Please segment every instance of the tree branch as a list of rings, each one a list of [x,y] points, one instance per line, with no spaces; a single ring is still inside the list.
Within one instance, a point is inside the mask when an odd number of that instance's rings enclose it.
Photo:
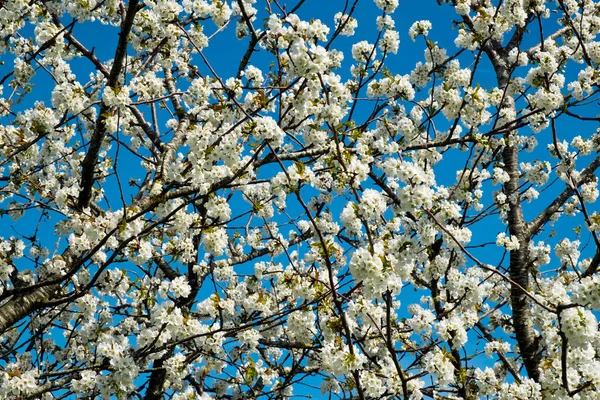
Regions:
[[[80,210],[88,207],[92,197],[92,190],[95,180],[94,174],[103,140],[106,134],[106,121],[109,108],[104,102],[101,107],[89,145],[89,149],[82,163],[80,190],[81,189],[77,205]],[[118,78],[121,72],[127,52],[128,36],[133,25],[134,18],[138,10],[139,0],[130,0],[121,28],[119,35],[119,39],[112,67],[108,77],[107,87],[116,88],[118,83]]]

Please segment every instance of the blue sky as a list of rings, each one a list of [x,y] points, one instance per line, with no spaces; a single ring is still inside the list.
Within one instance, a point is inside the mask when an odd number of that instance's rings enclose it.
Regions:
[[[392,74],[409,74],[416,62],[423,60],[424,45],[422,36],[415,43],[410,39],[407,32],[414,20],[429,19],[434,24],[429,38],[437,42],[451,54],[457,50],[453,42],[457,32],[451,21],[457,17],[448,5],[438,6],[435,0],[425,0],[418,2],[403,2],[394,15],[401,42],[398,54],[389,56],[387,66]],[[236,75],[239,61],[246,49],[247,39],[240,41],[235,39],[233,29],[228,29],[216,35],[205,54],[222,78]],[[334,48],[344,51],[346,57],[340,73],[346,79],[352,61],[350,53],[351,44],[361,40],[374,41],[377,34],[375,22],[377,11],[370,0],[362,0],[356,13],[359,23],[356,36],[349,38],[340,37]],[[95,48],[96,54],[103,62],[112,59],[118,31],[96,22],[77,26],[73,32],[84,45]],[[339,1],[308,1],[299,14],[303,18],[319,18],[329,26],[333,26],[333,16],[346,2]],[[15,230],[24,235],[31,234],[38,217],[29,215],[17,222],[11,221],[8,216],[0,217],[0,235],[5,237],[15,235]],[[34,96],[28,96],[15,110],[31,106],[34,99],[48,104],[52,88],[51,81],[47,74],[39,70],[35,81]],[[461,167],[454,164],[464,161],[464,153],[450,152],[438,170],[438,182],[450,184],[454,182],[455,171]],[[576,134],[588,136],[595,127],[568,119],[559,126],[562,138],[569,140]],[[494,241],[496,234],[504,229],[500,220],[492,217],[487,224],[474,230],[477,242]],[[123,151],[120,156],[122,179],[126,187],[128,176],[141,171],[138,161]],[[478,70],[477,79],[484,87],[492,86],[495,78],[491,68],[484,65]],[[40,234],[42,242],[53,244],[55,237],[52,227],[57,220],[53,219],[42,225]],[[73,61],[74,71],[84,84],[90,71],[90,64],[85,60]],[[548,131],[544,131],[538,138],[541,150],[524,156],[532,159],[545,156],[545,145],[551,142]],[[472,254],[486,256],[486,260],[499,260],[502,254],[496,249],[497,254],[491,254],[489,248],[474,249]],[[524,208],[528,219],[537,214],[549,201],[543,201]],[[573,238],[572,226],[557,224],[558,237],[569,235]],[[412,289],[408,289],[402,299],[403,307],[419,299],[412,294]],[[257,65],[268,63],[262,54],[256,53],[251,63]],[[2,74],[11,69],[12,60],[4,55],[5,64],[0,69]],[[558,183],[543,195],[560,192],[565,185]],[[290,201],[290,213],[302,214],[295,201]],[[464,67],[468,65],[471,56],[467,53],[461,58]],[[204,31],[211,33],[217,28],[209,21]],[[118,199],[117,191],[108,194],[109,198]],[[251,270],[251,265],[240,266],[240,271]],[[26,261],[19,264],[26,268]],[[492,204],[488,199],[486,205]]]

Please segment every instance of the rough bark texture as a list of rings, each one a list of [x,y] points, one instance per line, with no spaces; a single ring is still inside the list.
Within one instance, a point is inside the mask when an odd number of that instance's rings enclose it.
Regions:
[[[60,284],[52,284],[54,285],[43,286],[21,295],[14,296],[6,303],[0,307],[0,334],[2,334],[9,329],[16,323],[38,309],[44,302],[52,298],[60,288]]]
[[[512,285],[510,295],[513,327],[525,368],[529,377],[537,382],[540,376],[539,367],[541,359],[541,351],[539,345],[539,338],[534,331],[530,300],[524,290],[529,290],[530,276],[528,254],[528,246],[530,238],[528,226],[524,219],[521,202],[520,190],[519,151],[517,146],[510,143],[511,130],[505,134],[506,144],[502,152],[505,172],[509,174],[509,181],[504,184],[504,191],[509,201],[509,208],[507,217],[510,236],[518,239],[519,248],[511,251],[509,271],[510,277],[518,285]],[[510,82],[511,70],[507,64],[508,54],[511,44],[503,48],[500,43],[494,42],[488,46],[486,51],[495,69],[498,87],[505,90]],[[507,94],[502,103],[502,108],[515,108],[513,95]]]
[[[529,238],[527,234],[527,226],[523,217],[520,199],[518,195],[519,189],[518,149],[514,146],[507,146],[503,152],[505,170],[511,178],[505,185],[506,195],[517,194],[511,202],[508,214],[509,234],[517,238],[521,247],[510,252],[510,278],[523,288],[528,289],[530,273],[528,265],[528,248]],[[530,300],[521,288],[512,285],[510,297],[513,315],[513,326],[525,367],[529,377],[537,381],[539,380],[539,364],[541,360],[541,353],[538,345],[539,340],[533,328]]]
[[[144,397],[144,400],[158,400],[163,398],[164,388],[164,384],[166,376],[166,371],[163,367],[164,360],[169,357],[164,357],[154,361],[152,368],[154,369],[149,380],[148,384],[148,388]]]

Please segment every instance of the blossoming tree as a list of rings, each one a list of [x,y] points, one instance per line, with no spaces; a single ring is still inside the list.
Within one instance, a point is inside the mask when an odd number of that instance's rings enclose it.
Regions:
[[[598,196],[596,170],[600,165],[597,101],[600,76],[600,2],[589,0],[424,0],[455,23],[446,33],[427,20],[407,21],[396,0],[339,0],[327,6],[339,8],[329,16],[314,0],[91,0],[75,1],[11,0],[0,2],[1,53],[4,64],[0,82],[0,398],[273,399],[308,396],[346,399],[417,398],[584,399],[600,397],[600,336],[597,319],[600,308],[600,216],[592,207]],[[391,61],[406,33],[421,51],[400,65]],[[241,49],[234,65],[220,59]]]

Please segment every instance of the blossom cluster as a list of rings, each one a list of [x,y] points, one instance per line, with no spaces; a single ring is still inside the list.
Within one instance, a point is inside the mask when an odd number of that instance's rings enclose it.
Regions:
[[[326,13],[314,1],[186,0],[40,2],[19,0],[4,2],[0,10],[1,52],[11,70],[0,82],[0,398],[90,397],[199,399],[304,397],[305,384],[318,387],[323,396],[353,398],[475,398],[522,399],[597,398],[600,390],[599,277],[600,217],[597,211],[600,138],[594,109],[600,80],[600,18],[597,1],[438,1],[457,23],[451,39],[424,14],[404,18],[399,0],[374,0]],[[397,63],[406,34],[419,50]],[[100,38],[80,36],[88,27],[108,32]]]

